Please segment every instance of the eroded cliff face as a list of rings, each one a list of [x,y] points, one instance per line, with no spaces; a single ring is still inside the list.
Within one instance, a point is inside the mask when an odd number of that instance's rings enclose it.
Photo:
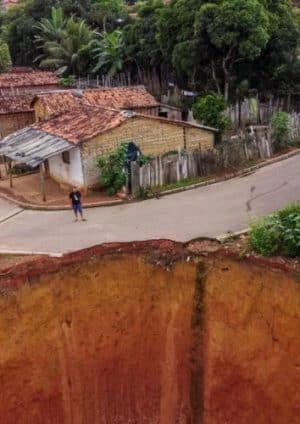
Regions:
[[[300,414],[300,286],[291,276],[233,260],[220,258],[200,259],[179,259],[172,267],[158,265],[159,253],[154,260],[143,254],[118,254],[95,257],[82,263],[64,267],[58,272],[29,279],[13,292],[2,290],[0,301],[0,411],[1,423],[12,424],[188,424],[298,423]]]

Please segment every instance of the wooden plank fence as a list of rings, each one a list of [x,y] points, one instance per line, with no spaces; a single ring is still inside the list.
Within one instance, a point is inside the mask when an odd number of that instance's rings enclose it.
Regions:
[[[238,137],[229,141],[222,143],[215,148],[210,150],[198,150],[181,152],[168,154],[157,157],[149,163],[140,167],[137,162],[131,162],[131,191],[135,195],[139,192],[140,188],[159,186],[176,182],[186,179],[190,179],[198,177],[203,177],[230,169],[232,170],[240,168],[242,164],[252,160],[271,158],[273,151],[272,144],[267,134],[264,135],[253,133],[244,138]]]

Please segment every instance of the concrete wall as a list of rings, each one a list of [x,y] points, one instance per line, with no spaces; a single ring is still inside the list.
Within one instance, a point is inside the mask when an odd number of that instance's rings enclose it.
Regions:
[[[62,184],[75,185],[81,187],[84,185],[83,173],[82,171],[81,154],[80,150],[77,146],[76,148],[70,150],[70,164],[68,164],[63,161],[62,154],[57,155],[49,159],[49,168],[50,176],[56,181]]]
[[[101,135],[90,141],[83,144],[82,151],[84,179],[87,186],[92,185],[97,183],[99,179],[99,171],[96,166],[96,159],[100,156],[114,151],[121,142],[132,141],[136,143],[140,148],[143,154],[156,156],[174,150],[187,148],[188,149],[199,148],[200,145],[203,150],[214,147],[214,134],[210,131],[185,127],[177,124],[144,118],[139,117],[135,117],[126,121],[118,127]]]
[[[18,130],[26,127],[34,123],[35,118],[34,117],[34,112],[27,112],[23,113],[18,113],[4,114],[0,115],[0,138],[2,138]]]

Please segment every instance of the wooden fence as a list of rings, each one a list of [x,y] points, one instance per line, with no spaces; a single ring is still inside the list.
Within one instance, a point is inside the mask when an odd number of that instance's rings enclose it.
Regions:
[[[232,170],[237,169],[243,164],[253,160],[270,158],[273,152],[272,145],[267,132],[260,131],[260,135],[254,132],[243,138],[239,137],[222,143],[213,149],[204,151],[198,150],[187,152],[181,152],[168,154],[157,157],[149,163],[143,166],[139,166],[137,162],[131,162],[131,191],[135,195],[139,192],[140,188],[159,186],[176,182],[186,179],[192,179],[198,177],[203,177],[230,169]]]

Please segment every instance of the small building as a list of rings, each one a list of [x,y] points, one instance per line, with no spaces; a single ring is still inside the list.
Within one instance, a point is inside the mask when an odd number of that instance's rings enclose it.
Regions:
[[[35,71],[30,68],[23,68],[19,69],[13,70],[11,72],[5,73],[0,74],[0,96],[9,95],[16,95],[28,93],[37,93],[42,91],[46,91],[50,90],[59,89],[59,83],[58,78],[56,74],[52,72]]]
[[[29,94],[23,94],[16,96],[0,96],[0,138],[6,137],[8,135],[32,124],[35,122],[34,110],[31,106],[33,96]]]
[[[81,90],[71,89],[37,94],[33,100],[32,105],[35,111],[36,121],[42,121],[54,115],[71,110],[82,105],[112,108],[122,110],[132,110],[136,112],[159,116],[160,105],[152,95],[146,90],[144,86],[133,86],[127,87],[102,88]]]
[[[96,164],[98,157],[114,151],[121,142],[134,142],[141,150],[143,154],[155,156],[179,149],[191,150],[200,148],[206,150],[214,147],[214,135],[216,130],[182,121],[176,121],[135,112],[87,106],[82,106],[53,117],[46,121],[40,122],[10,135],[0,142],[0,154],[4,155],[11,160],[22,162],[34,167],[44,163],[46,172],[55,180],[62,184],[79,186],[86,189],[99,183],[99,170]]]

